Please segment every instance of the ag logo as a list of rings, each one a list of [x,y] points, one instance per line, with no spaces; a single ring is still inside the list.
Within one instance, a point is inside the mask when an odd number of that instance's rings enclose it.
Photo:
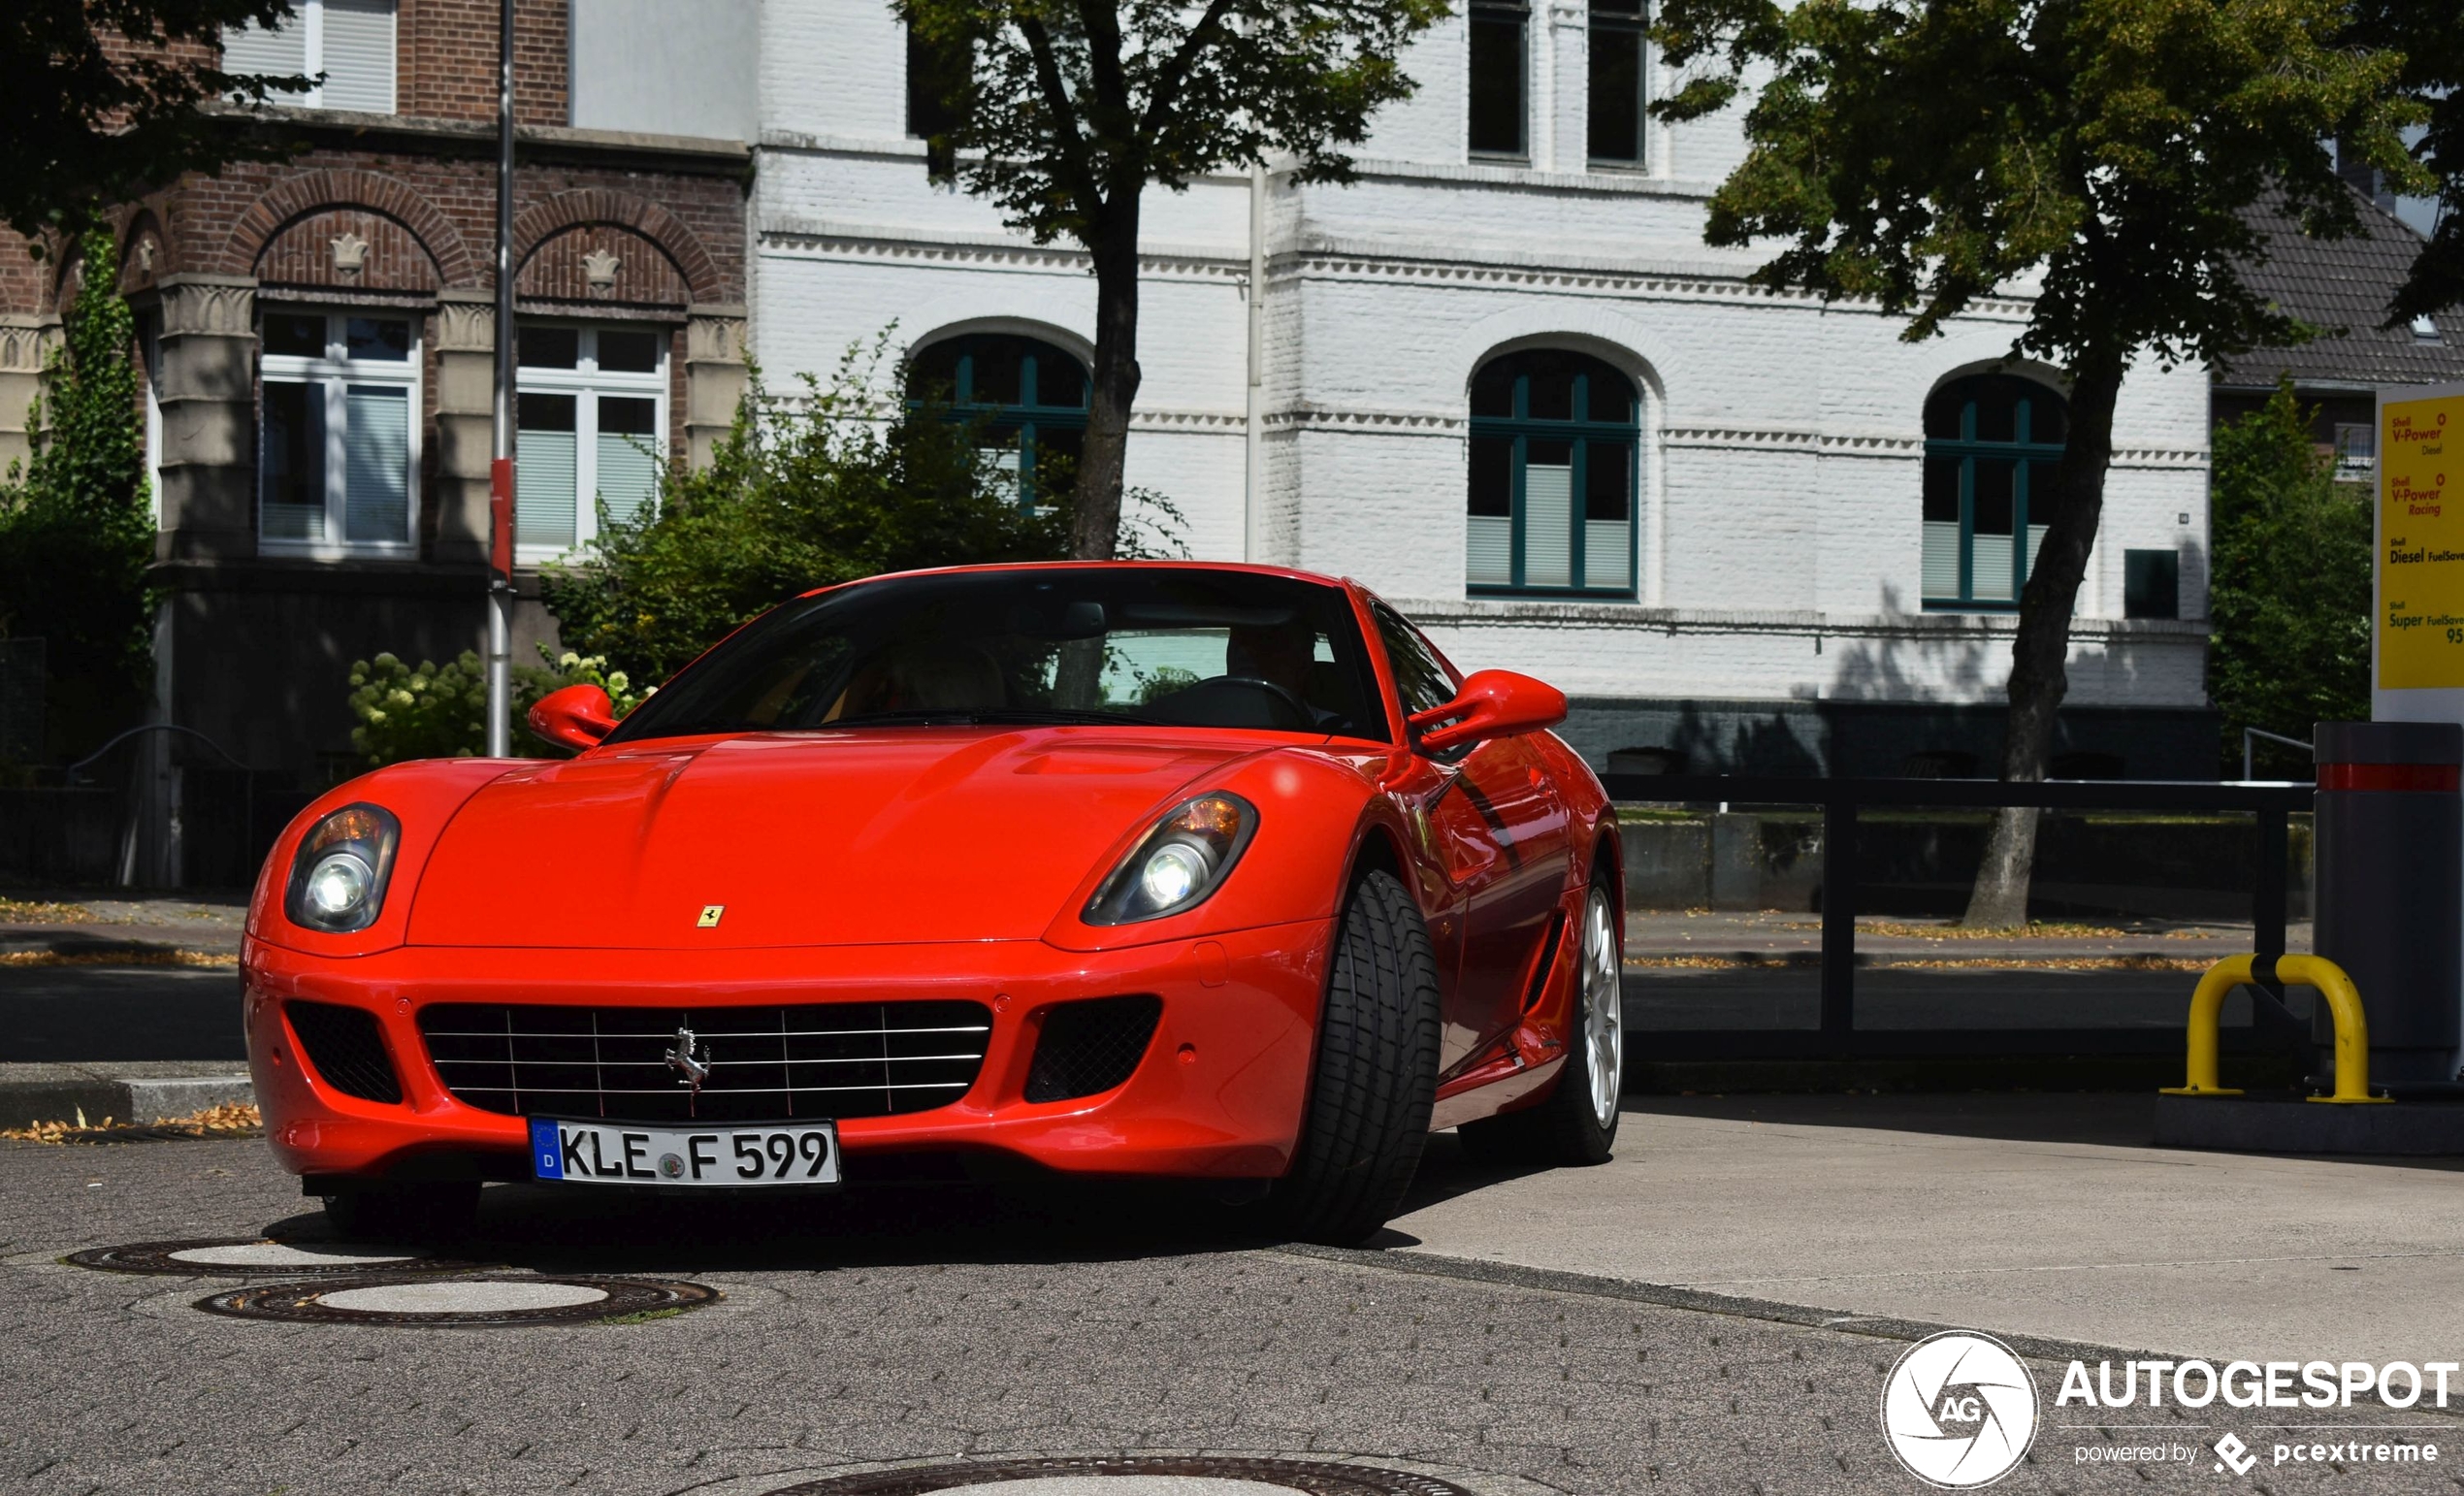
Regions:
[[[1990,1485],[2018,1465],[2032,1442],[2039,1412],[2036,1387],[2028,1371],[2012,1351],[1989,1336],[1952,1330],[1928,1337],[1905,1352],[1888,1376],[1880,1407],[1885,1437],[1902,1466],[1923,1481],[1945,1489]]]

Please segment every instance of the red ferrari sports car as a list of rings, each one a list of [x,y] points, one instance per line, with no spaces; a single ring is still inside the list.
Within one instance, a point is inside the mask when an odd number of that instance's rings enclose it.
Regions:
[[[286,829],[258,881],[243,959],[248,1053],[273,1149],[348,1234],[443,1233],[470,1215],[485,1179],[666,1188],[830,1186],[892,1153],[986,1150],[1064,1171],[1255,1182],[1296,1235],[1349,1242],[1375,1231],[1398,1205],[1432,1130],[1455,1126],[1481,1152],[1583,1163],[1605,1158],[1619,1123],[1622,901],[1614,815],[1595,775],[1549,729],[1566,711],[1558,690],[1505,670],[1462,675],[1398,611],[1350,582],[1261,568],[1180,563],[1056,564],[900,573],[811,593],[741,627],[620,722],[595,686],[546,698],[529,720],[573,759],[405,762],[336,788]]]

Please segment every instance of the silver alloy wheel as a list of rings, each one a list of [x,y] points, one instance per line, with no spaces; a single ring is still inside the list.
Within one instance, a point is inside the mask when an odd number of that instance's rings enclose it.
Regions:
[[[1604,1132],[1615,1123],[1622,1086],[1622,989],[1618,943],[1606,892],[1596,887],[1589,894],[1584,919],[1581,978],[1582,1038],[1591,1104],[1595,1121]]]

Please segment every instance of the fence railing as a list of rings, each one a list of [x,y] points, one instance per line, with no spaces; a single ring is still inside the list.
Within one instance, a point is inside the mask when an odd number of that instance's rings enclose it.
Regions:
[[[1858,1021],[1858,917],[1861,901],[1859,813],[1868,810],[1994,810],[2005,807],[2190,816],[2226,814],[2251,817],[2255,838],[2247,893],[2253,952],[2278,956],[2286,951],[2288,897],[2286,874],[2290,818],[2313,807],[2310,784],[2136,781],[2053,781],[2023,783],[1979,780],[1609,774],[1603,781],[1614,800],[1666,805],[1819,807],[1821,822],[1819,1022],[1810,1027],[1692,1027],[1652,1030],[1638,1037],[1646,1058],[1877,1057],[1990,1054],[2002,1056],[2178,1053],[2182,1042],[2180,1025],[2091,1026],[2057,1024],[1860,1028]],[[2254,992],[2252,1023],[2227,1048],[2290,1051],[2308,1043],[2309,1024],[2285,1005],[2281,987]],[[2195,979],[2181,982],[2184,1012]]]

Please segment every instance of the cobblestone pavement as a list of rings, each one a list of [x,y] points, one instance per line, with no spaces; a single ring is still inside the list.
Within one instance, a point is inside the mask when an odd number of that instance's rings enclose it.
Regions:
[[[720,1304],[659,1319],[487,1330],[273,1324],[211,1317],[190,1306],[233,1280],[119,1276],[59,1263],[75,1248],[317,1225],[255,1141],[86,1147],[0,1146],[0,1488],[37,1493],[673,1492],[700,1486],[756,1491],[852,1463],[919,1457],[1201,1449],[1388,1457],[1455,1472],[1467,1488],[1575,1493],[1920,1491],[1891,1461],[1875,1425],[1878,1389],[1905,1336],[1670,1305],[1422,1258],[1408,1272],[1378,1265],[1376,1252],[1308,1255],[1238,1234],[1239,1217],[1181,1193],[1054,1185],[899,1185],[816,1198],[717,1202],[492,1187],[481,1254],[522,1269],[687,1277],[724,1290]],[[2250,1482],[2221,1480],[2209,1464],[2078,1468],[2079,1441],[2197,1439],[2195,1423],[2148,1432],[2044,1429],[2031,1460],[1997,1490],[2454,1490],[2444,1469],[2260,1468]],[[1438,1191],[1466,1187],[1450,1141],[1441,1140],[1425,1182]],[[2464,1422],[2376,1411],[2342,1415],[2351,1426],[2437,1423],[2434,1441]],[[2067,1421],[2049,1403],[2060,1367],[2038,1364],[2049,1426]]]

